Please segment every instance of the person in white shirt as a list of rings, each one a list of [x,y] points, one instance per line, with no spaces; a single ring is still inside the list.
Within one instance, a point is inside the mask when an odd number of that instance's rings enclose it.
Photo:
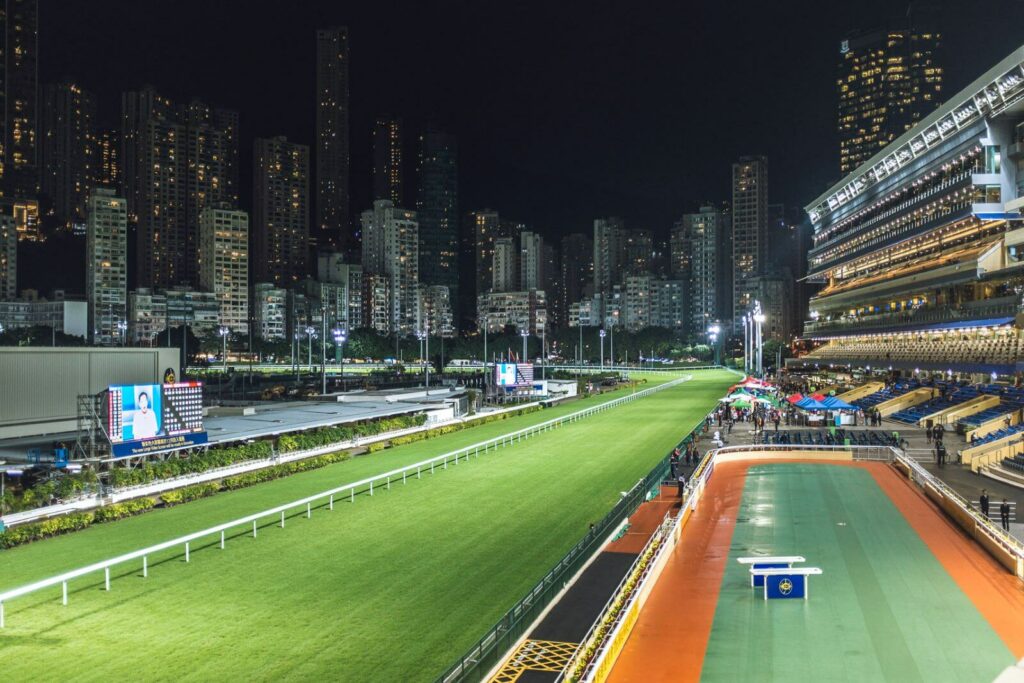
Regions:
[[[159,430],[156,416],[150,404],[150,398],[147,392],[143,391],[138,394],[136,404],[137,408],[134,412],[133,419],[133,438],[137,439],[156,437]]]

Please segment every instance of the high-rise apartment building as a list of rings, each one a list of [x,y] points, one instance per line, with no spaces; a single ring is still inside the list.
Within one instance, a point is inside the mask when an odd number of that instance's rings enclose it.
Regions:
[[[198,242],[200,213],[208,206],[237,203],[237,158],[237,112],[213,109],[195,99],[187,105],[177,107],[148,87],[141,91],[124,94],[122,101],[122,148],[125,152],[125,185],[130,212],[133,204],[138,223],[137,240],[138,279],[142,286],[168,287],[179,283],[193,286],[198,283]]]
[[[226,203],[218,207],[206,207],[200,217],[200,285],[203,290],[214,293],[220,309],[220,323],[236,334],[249,334],[249,218],[246,212],[230,208],[230,204]]]
[[[620,281],[622,268],[620,260],[622,253],[621,244],[625,230],[623,222],[621,218],[612,217],[594,220],[593,257],[594,281],[594,294],[609,295],[613,286]]]
[[[92,166],[92,174],[91,185],[113,189],[120,188],[122,180],[121,155],[121,146],[119,132],[112,130],[102,130],[97,132],[93,149],[94,155]]]
[[[286,289],[276,287],[270,283],[259,283],[254,286],[254,295],[252,308],[254,328],[254,334],[262,339],[273,341],[287,338],[287,301],[288,293]]]
[[[418,329],[432,336],[451,338],[455,336],[455,331],[449,291],[447,287],[439,285],[421,285],[419,289],[419,299]]]
[[[373,200],[388,199],[398,206],[403,206],[403,127],[400,117],[382,116],[376,119],[374,126],[372,140],[373,168]]]
[[[500,237],[494,240],[494,251],[492,271],[493,275],[492,283],[490,290],[496,292],[512,292],[520,289],[519,248],[512,237]]]
[[[520,238],[519,265],[519,289],[546,289],[547,279],[547,272],[545,258],[545,246],[543,238],[538,233],[530,231],[523,231]]]
[[[253,237],[254,277],[257,282],[267,282],[279,287],[291,287],[301,282],[309,273],[308,261],[309,247],[309,152],[308,146],[290,143],[284,136],[266,139],[257,139],[254,144],[253,178]]]
[[[674,224],[670,234],[669,247],[669,275],[675,279],[689,279],[692,266],[693,249],[688,218],[685,214],[681,219]]]
[[[713,206],[702,206],[698,213],[684,215],[680,223],[685,227],[691,251],[689,259],[689,327],[696,336],[704,336],[709,326],[716,321],[728,321],[732,319],[732,282],[730,265],[732,254],[730,247],[730,214]]]
[[[18,235],[13,216],[5,212],[0,212],[0,300],[13,300],[17,295],[17,247]]]
[[[418,303],[418,225],[416,212],[397,207],[389,200],[374,201],[374,209],[362,212],[361,221],[363,238],[362,263],[366,275],[385,276],[388,286],[388,328],[391,333],[409,334],[415,332]]]
[[[480,211],[469,212],[466,219],[466,232],[468,239],[468,250],[472,255],[469,260],[472,271],[475,275],[474,282],[475,286],[472,293],[474,304],[477,296],[491,290],[493,279],[493,263],[495,244],[496,239],[503,236],[502,222],[497,211],[485,209]]]
[[[756,288],[752,279],[763,273],[767,251],[768,195],[767,158],[762,156],[747,156],[732,165],[732,243],[733,283],[733,332],[742,331],[742,316],[750,309],[756,297]]]
[[[122,342],[126,331],[118,326],[127,322],[127,237],[128,233],[127,202],[110,189],[98,188],[91,192],[87,202],[86,215],[86,280],[89,338],[96,344],[114,344]]]
[[[316,221],[321,236],[341,249],[351,249],[357,244],[350,223],[350,191],[349,186],[350,164],[349,44],[347,27],[317,30],[316,45]]]
[[[560,283],[562,310],[558,316],[560,321],[569,321],[569,310],[572,305],[593,294],[594,249],[592,240],[586,234],[571,234],[564,237],[561,242]]]
[[[64,82],[45,85],[42,90],[41,173],[40,184],[41,192],[51,200],[54,214],[61,225],[68,230],[84,224],[88,190],[96,174],[94,166],[97,162],[95,121],[96,103],[93,94],[74,83]]]
[[[618,262],[621,269],[622,278],[628,275],[644,275],[652,272],[652,262],[654,254],[654,240],[652,232],[647,230],[632,230],[622,232],[619,245],[621,252]]]
[[[364,271],[362,265],[346,263],[342,253],[322,253],[318,257],[317,280],[322,283],[328,283],[338,288],[336,299],[337,322],[347,331],[364,327]]]
[[[455,137],[429,127],[421,136],[418,163],[418,189],[416,201],[420,240],[419,253],[419,272],[421,282],[427,285],[442,285],[448,287],[452,311],[459,311],[460,295],[459,268],[458,260],[459,242],[458,184],[457,177],[457,147]],[[472,290],[471,282],[463,289]]]
[[[35,198],[39,186],[38,145],[38,0],[2,0],[2,20],[0,24],[0,68],[0,95],[3,99],[0,120],[0,195],[6,198],[22,199]],[[20,239],[33,239],[28,233],[20,233]]]
[[[943,101],[942,37],[934,17],[919,13],[913,5],[905,20],[886,28],[853,34],[841,41],[837,80],[840,171],[844,174],[852,171],[937,108]]]

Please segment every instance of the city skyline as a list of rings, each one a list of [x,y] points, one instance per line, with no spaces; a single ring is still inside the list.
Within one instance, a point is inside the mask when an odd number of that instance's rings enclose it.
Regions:
[[[602,9],[581,21],[557,52],[539,50],[516,68],[466,25],[492,26],[489,40],[504,47],[514,36],[529,35],[542,44],[548,22],[532,22],[529,7],[501,16],[502,22],[485,22],[485,8],[388,7],[379,9],[355,8],[348,14],[299,7],[269,29],[230,23],[237,9],[232,3],[203,8],[207,22],[188,21],[199,5],[178,2],[172,11],[110,3],[81,13],[74,6],[57,12],[44,1],[40,9],[40,82],[69,78],[98,93],[100,124],[112,125],[120,92],[150,83],[176,101],[193,97],[242,111],[242,178],[248,177],[253,138],[283,135],[299,144],[314,145],[315,31],[330,26],[347,25],[352,43],[351,222],[370,205],[372,194],[372,129],[375,118],[387,112],[404,117],[411,141],[431,121],[460,138],[462,208],[494,207],[552,238],[586,229],[597,215],[623,215],[627,223],[666,235],[679,215],[728,197],[729,165],[742,154],[764,154],[772,159],[777,201],[797,206],[839,177],[835,121],[818,110],[834,109],[836,69],[840,42],[847,33],[881,25],[891,13],[886,2],[853,10],[830,8],[809,13],[821,27],[807,34],[804,2],[770,10],[749,4],[732,32],[743,49],[723,52],[700,40],[678,48],[661,47],[673,10],[636,15],[621,23],[612,10]],[[994,16],[1024,18],[1020,3],[991,0],[1001,13],[977,13],[975,22],[957,22],[961,9],[951,5],[944,15],[947,46],[965,56],[948,67],[949,92],[1015,47],[1011,30]],[[133,36],[109,44],[110,50],[89,49],[115,28],[104,25],[105,12],[118,12],[117,26],[144,24],[157,33],[141,41]],[[634,77],[642,72],[664,82],[663,97],[635,99]],[[195,39],[167,43],[167,60],[147,60],[145,46],[185,31]],[[704,7],[696,18],[712,28],[732,19],[731,13]],[[704,111],[686,106],[689,96],[701,91],[723,102]],[[732,121],[752,103],[794,102],[794,106],[762,105],[756,121]],[[375,39],[385,27],[403,49],[383,50]],[[408,17],[408,22],[374,22],[381,10]],[[550,9],[555,24],[574,14],[570,8]],[[696,129],[734,131],[728,136],[694,135]],[[243,182],[241,207],[248,210],[251,190]],[[765,53],[754,60],[744,54],[753,48]],[[591,48],[610,39],[606,50]]]

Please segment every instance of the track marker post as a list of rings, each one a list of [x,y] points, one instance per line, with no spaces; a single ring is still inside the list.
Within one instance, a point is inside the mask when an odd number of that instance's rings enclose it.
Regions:
[[[143,578],[148,578],[148,558],[147,556],[143,556]]]
[[[62,584],[62,605],[66,606],[68,603],[68,590],[67,583],[65,580]]]
[[[185,542],[185,561],[186,563],[190,562],[190,546],[189,542]],[[109,568],[108,571],[109,573]]]
[[[282,509],[280,519],[280,527],[283,528],[285,527],[285,513]]]
[[[105,570],[105,590],[108,591],[110,590],[110,569],[108,566]]]
[[[225,532],[222,530],[220,534],[220,549],[224,550],[225,546]]]

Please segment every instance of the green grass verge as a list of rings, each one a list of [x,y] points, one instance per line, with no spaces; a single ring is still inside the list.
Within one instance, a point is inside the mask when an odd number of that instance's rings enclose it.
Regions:
[[[301,513],[280,530],[271,519],[254,540],[242,528],[222,552],[214,544],[193,552],[190,565],[177,552],[150,559],[150,578],[142,580],[140,567],[116,571],[110,594],[102,590],[102,575],[73,582],[69,606],[60,606],[60,589],[16,600],[7,606],[8,627],[0,635],[5,656],[4,673],[14,681],[44,677],[57,680],[164,679],[264,679],[429,680],[461,654],[584,534],[589,522],[597,520],[705,414],[735,377],[731,372],[696,372],[693,381],[432,476],[336,506],[335,512],[318,509],[308,521]],[[303,474],[0,553],[0,587],[8,588],[418,460],[585,406],[581,402],[410,445]]]
[[[866,470],[823,464],[772,464],[750,467],[701,675],[703,681],[770,680],[801,681],[989,681],[1015,658]],[[737,563],[735,558],[757,554],[805,556],[809,565],[823,568],[823,575],[810,578],[810,600],[763,600],[762,589],[750,589],[748,568]]]

